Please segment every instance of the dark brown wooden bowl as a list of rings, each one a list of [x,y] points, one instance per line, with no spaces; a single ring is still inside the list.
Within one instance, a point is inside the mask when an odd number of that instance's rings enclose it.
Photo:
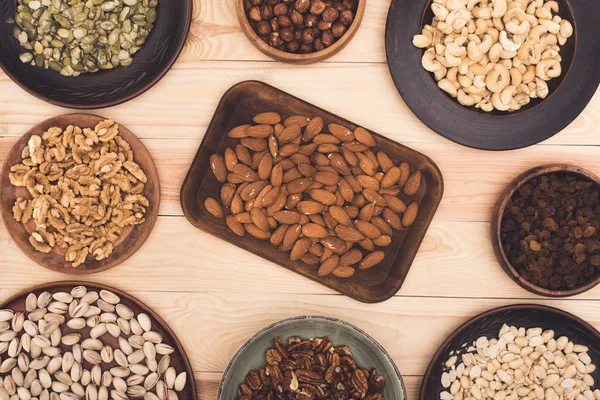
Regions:
[[[278,61],[299,64],[309,64],[325,60],[340,52],[349,42],[353,38],[362,22],[366,8],[367,0],[358,0],[358,4],[354,19],[352,23],[345,34],[329,47],[317,52],[306,54],[299,54],[282,51],[271,46],[266,42],[260,38],[248,21],[247,13],[244,7],[244,0],[235,0],[238,19],[242,29],[245,34],[255,47],[264,54]]]
[[[34,96],[55,105],[75,109],[93,109],[113,106],[130,100],[142,94],[156,84],[170,69],[183,49],[191,25],[193,0],[159,0],[158,18],[145,44],[133,57],[133,63],[129,66],[116,68],[112,70],[83,74],[78,77],[65,77],[54,71],[36,67],[20,62],[19,55],[24,51],[12,35],[14,24],[7,24],[7,19],[14,17],[17,0],[1,0],[0,5],[0,66],[9,77],[22,88]]]
[[[156,312],[134,297],[116,288],[96,283],[77,281],[59,281],[34,286],[19,292],[0,304],[0,309],[11,309],[15,311],[25,312],[25,299],[30,292],[38,295],[45,291],[57,292],[62,291],[70,292],[72,288],[81,285],[85,286],[90,290],[108,290],[121,297],[121,303],[129,307],[135,314],[146,313],[151,319],[153,330],[161,334],[163,342],[173,347],[176,351],[171,354],[171,364],[178,373],[187,372],[187,382],[183,392],[178,393],[180,400],[197,400],[197,390],[192,368],[184,348],[175,334],[163,319]],[[118,340],[110,335],[105,335],[101,338],[106,344],[110,344],[115,349],[119,348]],[[89,337],[90,327],[75,332],[82,334],[82,339]],[[61,326],[62,334],[65,335],[74,331],[66,326]],[[92,365],[85,361],[82,368],[90,370]],[[60,343],[60,348],[64,351],[69,351],[70,347]],[[114,361],[108,366],[113,367],[119,366]]]
[[[405,161],[422,172],[425,183],[415,198],[419,201],[419,211],[416,221],[410,228],[394,232],[391,245],[381,250],[385,251],[385,260],[374,268],[358,271],[351,279],[343,279],[332,276],[317,277],[318,267],[306,264],[301,261],[289,261],[289,253],[280,252],[269,243],[247,235],[240,237],[231,232],[223,218],[217,219],[206,210],[204,203],[206,197],[220,198],[221,183],[216,179],[209,166],[209,157],[215,153],[223,154],[225,149],[234,145],[237,141],[227,136],[227,132],[233,127],[251,122],[254,115],[268,111],[275,111],[286,117],[293,115],[321,116],[326,124],[337,123],[354,130],[358,125],[344,119],[261,82],[247,81],[234,86],[224,94],[181,188],[181,202],[184,213],[192,224],[202,230],[333,289],[357,300],[370,303],[381,302],[393,296],[401,287],[407,275],[421,243],[441,200],[443,192],[443,178],[435,163],[424,155],[371,131],[377,143],[377,148],[384,149],[396,165],[401,161]]]
[[[499,199],[494,208],[492,219],[491,228],[492,243],[496,257],[501,266],[511,279],[525,289],[537,295],[551,297],[567,297],[579,294],[589,290],[600,284],[600,272],[597,273],[594,279],[587,283],[570,290],[552,290],[535,285],[524,278],[510,262],[503,248],[501,236],[501,227],[502,221],[506,207],[509,201],[522,185],[534,178],[547,174],[557,172],[565,172],[578,175],[586,179],[594,182],[600,186],[600,178],[594,174],[581,168],[572,165],[564,164],[550,164],[533,168],[523,173],[513,180],[500,195]]]
[[[28,257],[40,265],[53,271],[75,275],[91,274],[107,270],[116,266],[130,257],[141,247],[154,227],[158,214],[160,199],[160,190],[158,174],[151,156],[146,148],[140,140],[124,126],[119,125],[119,135],[129,143],[134,153],[134,158],[148,178],[143,194],[149,199],[150,205],[147,209],[144,223],[124,229],[122,237],[115,244],[114,250],[110,257],[101,261],[96,261],[91,257],[83,264],[76,268],[72,267],[70,262],[64,260],[64,250],[56,248],[52,253],[46,254],[39,252],[32,247],[28,240],[31,232],[35,230],[35,225],[31,220],[27,225],[14,221],[12,207],[18,197],[31,198],[31,194],[26,188],[13,186],[8,177],[11,166],[21,162],[21,152],[32,135],[40,135],[51,127],[58,126],[64,129],[69,125],[74,125],[82,127],[93,127],[99,122],[107,118],[89,114],[66,114],[45,120],[32,128],[21,137],[9,152],[4,163],[0,177],[0,212],[5,225],[13,240]]]
[[[488,311],[475,317],[458,328],[441,346],[432,359],[424,376],[420,392],[420,400],[428,400],[439,399],[439,394],[444,390],[441,384],[441,377],[445,363],[450,356],[450,352],[463,350],[462,345],[466,343],[471,343],[483,335],[489,338],[497,337],[499,331],[504,323],[515,326],[529,328],[538,327],[555,330],[556,337],[565,335],[575,343],[589,346],[589,354],[594,364],[598,365],[600,361],[600,334],[593,326],[576,316],[556,308],[541,305],[529,304],[521,304],[502,307]],[[600,378],[600,369],[591,374],[597,383]]]
[[[431,0],[393,0],[388,15],[386,29],[386,55],[391,74],[397,88],[408,106],[422,122],[441,135],[462,145],[487,150],[506,150],[526,147],[550,138],[568,125],[582,112],[593,96],[600,82],[600,43],[597,39],[597,22],[600,18],[600,3],[593,1],[558,0],[561,16],[573,23],[574,34],[561,49],[563,74],[549,82],[550,95],[545,100],[535,100],[517,112],[499,112],[486,113],[473,107],[464,107],[440,89],[431,74],[422,67],[421,60],[423,51],[412,45],[413,36],[420,33],[424,24],[431,22],[433,14],[430,10]]]

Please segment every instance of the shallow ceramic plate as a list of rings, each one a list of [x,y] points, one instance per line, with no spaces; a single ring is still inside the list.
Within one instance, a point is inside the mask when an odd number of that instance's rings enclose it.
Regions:
[[[545,330],[555,330],[555,337],[566,336],[575,343],[588,346],[590,355],[594,364],[598,365],[600,361],[600,333],[588,323],[572,314],[553,307],[531,304],[520,304],[493,309],[477,316],[460,327],[443,343],[433,358],[425,374],[420,393],[420,400],[426,400],[439,399],[439,394],[446,389],[442,388],[441,379],[444,364],[450,356],[449,352],[461,350],[463,344],[475,341],[481,336],[485,336],[489,338],[496,337],[503,324],[528,328],[540,327]],[[600,369],[591,374],[597,383],[600,379]]]
[[[234,400],[239,386],[251,370],[258,370],[266,364],[265,355],[268,349],[272,348],[274,338],[278,335],[286,344],[289,337],[296,336],[311,338],[327,336],[335,346],[346,345],[350,347],[353,353],[353,358],[360,367],[367,369],[375,368],[387,381],[384,397],[391,400],[406,400],[406,390],[400,373],[390,356],[375,340],[362,330],[346,322],[333,318],[318,316],[301,316],[280,321],[263,329],[249,339],[234,356],[226,369],[219,387],[218,400]]]

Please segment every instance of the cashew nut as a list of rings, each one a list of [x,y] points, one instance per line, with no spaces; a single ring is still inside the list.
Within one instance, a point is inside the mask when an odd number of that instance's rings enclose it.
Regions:
[[[494,68],[487,76],[485,81],[487,89],[494,93],[500,93],[504,89],[510,84],[510,74],[507,67],[501,64],[497,64]]]
[[[447,93],[453,97],[457,97],[458,92],[456,87],[450,80],[446,79],[443,79],[438,82],[438,86]]]
[[[515,68],[513,68],[509,70],[511,78],[511,85],[518,86],[522,83],[523,74],[517,69]]]
[[[472,11],[475,6],[483,0],[469,0],[467,4],[467,10]]]
[[[523,21],[517,24],[518,23],[513,20],[509,20],[505,25],[505,29],[509,32],[515,35],[526,35],[530,32],[531,28],[529,21]]]
[[[573,32],[573,28],[572,24],[568,21],[567,20],[563,20],[560,24],[560,35],[565,38],[568,38],[572,36]]]
[[[442,68],[442,65],[436,60],[435,59],[436,54],[434,49],[430,47],[424,54],[422,58],[422,65],[424,69],[430,72],[434,72]]]
[[[535,41],[539,41],[541,36],[542,35],[548,32],[548,30],[547,26],[543,25],[539,25],[537,26],[532,28],[529,33],[529,38],[534,40]]]
[[[510,105],[513,98],[516,92],[517,87],[513,85],[510,85],[501,92],[500,97],[502,103],[506,105]]]
[[[494,106],[492,104],[490,100],[490,98],[484,98],[483,100],[476,105],[476,107],[486,112],[491,112],[494,110]]]
[[[518,52],[518,57],[523,63],[527,65],[536,64],[541,60],[541,50],[539,44],[535,41],[529,38],[521,47]]]
[[[492,9],[488,7],[475,7],[472,11],[473,16],[480,19],[491,19],[492,17]]]
[[[519,93],[514,96],[514,100],[519,104],[522,106],[524,106],[530,103],[530,98],[527,94],[523,93]]]
[[[547,47],[556,45],[557,43],[557,37],[550,33],[546,33],[548,34],[543,35],[540,40],[539,43],[540,50],[543,52]]]
[[[531,65],[529,66],[528,66],[527,70],[523,75],[523,82],[526,84],[528,84],[534,80],[536,75],[536,71],[535,66]]]
[[[543,59],[537,64],[536,69],[536,76],[544,80],[548,80],[560,76],[561,72],[562,72],[561,65],[559,61],[555,59]]]
[[[500,97],[500,93],[493,93],[491,99],[494,108],[500,111],[508,111],[510,108],[510,104],[507,105],[502,102]]]
[[[476,102],[475,98],[472,96],[467,94],[461,89],[458,90],[457,100],[458,100],[460,104],[467,106],[473,106]]]
[[[508,38],[507,34],[508,33],[504,30],[500,32],[499,40],[504,50],[509,51],[516,51],[521,47],[521,43],[515,43]]]
[[[557,34],[560,32],[560,28],[561,28],[560,24],[550,20],[543,19],[539,21],[540,25],[545,25],[550,33]]]
[[[492,4],[494,9],[492,13],[492,17],[495,18],[500,18],[504,16],[506,14],[508,6],[507,4],[507,0],[492,0]]]
[[[488,54],[488,56],[490,61],[495,63],[499,61],[501,52],[504,50],[501,44],[499,43],[495,43],[490,50]]]
[[[445,21],[449,13],[448,9],[440,4],[434,3],[431,5],[431,9],[436,17],[441,21]]]
[[[535,84],[536,84],[537,93],[537,97],[542,98],[542,99],[546,98],[549,92],[548,86],[546,82],[546,81],[543,80],[539,78],[536,78]]]
[[[458,83],[459,83],[461,87],[467,87],[472,85],[473,83],[471,79],[465,75],[462,75],[458,76]]]
[[[447,70],[448,69],[444,66],[442,66],[442,68],[436,71],[434,71],[434,78],[438,81],[442,79],[446,76]]]
[[[431,34],[429,37],[425,35],[416,35],[413,39],[413,45],[418,48],[425,48],[431,45],[432,43],[433,36]]]

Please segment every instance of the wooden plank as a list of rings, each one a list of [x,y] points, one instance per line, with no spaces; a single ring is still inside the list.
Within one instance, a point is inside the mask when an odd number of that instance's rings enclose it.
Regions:
[[[94,111],[94,113],[112,118],[128,127],[140,138],[167,138],[171,141],[182,139],[199,139],[205,132],[220,98],[231,86],[241,81],[252,79],[262,80],[359,124],[406,144],[419,143],[432,143],[453,146],[450,141],[436,134],[419,121],[405,105],[395,87],[385,64],[345,63],[324,63],[308,66],[297,66],[278,63],[250,62],[218,62],[200,61],[179,63],[157,86],[138,98],[118,107]],[[0,136],[19,136],[33,125],[45,119],[68,111],[47,104],[28,95],[0,72]],[[582,114],[560,134],[549,140],[544,144],[595,145],[600,144],[600,135],[596,135],[600,120],[600,97],[598,93]],[[547,117],[558,118],[558,113]]]
[[[517,151],[503,152],[484,152],[449,143],[441,144],[413,143],[411,147],[429,156],[437,163],[443,174],[445,185],[445,193],[436,217],[436,221],[491,221],[493,206],[501,192],[511,180],[527,169],[547,163],[565,162],[575,164],[600,175],[600,166],[597,162],[598,149],[593,146],[536,146]],[[179,199],[180,188],[194,156],[200,143],[200,138],[192,140],[149,139],[143,140],[153,157],[158,169],[161,182],[161,215],[182,215]],[[16,138],[0,138],[0,165],[17,139]],[[388,135],[394,139],[402,141],[395,135]]]
[[[306,294],[337,294],[335,292],[228,243],[196,229],[182,217],[159,217],[157,224],[148,241],[134,256],[119,266],[100,274],[85,276],[85,280],[108,284],[119,284],[124,290],[145,291],[216,293],[295,294],[299,300]],[[485,223],[443,222],[435,221],[428,233],[405,283],[397,296],[428,296],[470,298],[513,298],[532,299],[537,298],[512,282],[497,263],[489,239],[489,225]],[[65,275],[46,270],[29,260],[13,243],[5,229],[0,229],[0,252],[2,256],[0,277],[3,289],[14,291],[39,283],[67,279]],[[577,297],[577,299],[600,299],[600,286]]]

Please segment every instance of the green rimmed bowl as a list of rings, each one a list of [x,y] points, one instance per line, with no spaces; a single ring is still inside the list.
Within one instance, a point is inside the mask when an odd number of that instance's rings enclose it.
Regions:
[[[313,338],[327,336],[335,346],[346,345],[352,350],[354,359],[358,366],[367,369],[375,368],[387,381],[386,388],[383,395],[386,399],[399,400],[406,400],[406,390],[399,371],[389,354],[370,336],[359,328],[338,319],[320,316],[299,316],[277,322],[263,329],[251,337],[235,354],[226,369],[220,384],[217,399],[222,400],[232,400],[236,398],[237,389],[251,370],[258,370],[266,364],[265,355],[268,349],[272,348],[274,338],[279,337],[286,343],[288,338],[295,336],[306,338]]]

